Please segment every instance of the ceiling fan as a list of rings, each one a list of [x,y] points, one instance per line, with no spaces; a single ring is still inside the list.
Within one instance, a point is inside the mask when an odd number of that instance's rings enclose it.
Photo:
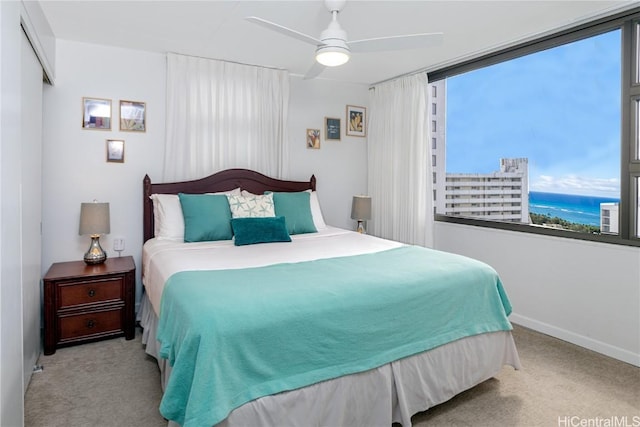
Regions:
[[[348,41],[347,35],[338,22],[338,15],[345,5],[347,0],[324,0],[325,5],[331,15],[331,21],[326,29],[322,31],[319,38],[314,37],[275,23],[253,16],[246,17],[247,20],[277,32],[316,46],[315,62],[305,75],[305,79],[316,77],[327,67],[339,66],[347,62],[351,53],[360,53],[384,51],[419,48],[441,43],[443,38],[443,33],[423,33],[403,35]]]

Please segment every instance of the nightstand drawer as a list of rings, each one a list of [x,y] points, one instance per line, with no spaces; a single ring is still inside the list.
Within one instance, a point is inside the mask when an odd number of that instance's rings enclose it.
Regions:
[[[105,280],[77,281],[66,283],[61,283],[58,288],[59,295],[57,299],[58,305],[58,309],[70,308],[81,305],[114,301],[124,301],[124,277],[119,277]]]
[[[135,264],[132,256],[108,258],[103,264],[88,265],[83,261],[53,263],[43,279],[44,295],[44,355],[52,355],[58,347],[85,343],[96,340],[124,336],[128,341],[135,337]]]
[[[80,337],[87,338],[92,338],[98,336],[123,333],[122,314],[123,316],[123,307],[111,310],[96,312],[65,316],[60,316],[59,321],[59,341],[62,342],[75,339]]]

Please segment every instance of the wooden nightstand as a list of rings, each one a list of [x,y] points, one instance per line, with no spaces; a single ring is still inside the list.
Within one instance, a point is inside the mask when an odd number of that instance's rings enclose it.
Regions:
[[[55,263],[51,266],[44,278],[44,355],[54,354],[58,347],[125,335],[126,340],[133,339],[135,334],[135,315],[134,311],[135,285],[135,264],[132,256],[107,258],[105,263],[97,265],[88,265],[83,261]]]

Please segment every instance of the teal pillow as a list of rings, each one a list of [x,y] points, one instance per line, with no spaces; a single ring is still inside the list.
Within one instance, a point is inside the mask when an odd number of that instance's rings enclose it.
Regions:
[[[234,235],[234,244],[237,246],[248,245],[260,243],[279,242],[291,242],[291,238],[287,231],[284,217],[246,217],[242,218],[235,218],[231,219],[231,225]]]
[[[276,216],[284,216],[288,231],[290,235],[317,232],[311,211],[310,202],[310,192],[273,192],[273,198]]]
[[[198,194],[189,194],[179,193],[178,195],[181,203],[185,226],[184,237],[185,242],[213,241],[222,240],[230,240],[233,236],[230,222],[231,218],[231,213],[226,195]]]

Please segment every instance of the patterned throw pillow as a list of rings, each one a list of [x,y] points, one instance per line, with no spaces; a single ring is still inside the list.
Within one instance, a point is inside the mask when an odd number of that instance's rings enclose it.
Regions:
[[[231,195],[227,195],[228,200],[232,215],[232,218],[259,217],[275,217],[275,212],[273,198],[273,194],[267,194],[265,195],[249,195],[245,196]]]

